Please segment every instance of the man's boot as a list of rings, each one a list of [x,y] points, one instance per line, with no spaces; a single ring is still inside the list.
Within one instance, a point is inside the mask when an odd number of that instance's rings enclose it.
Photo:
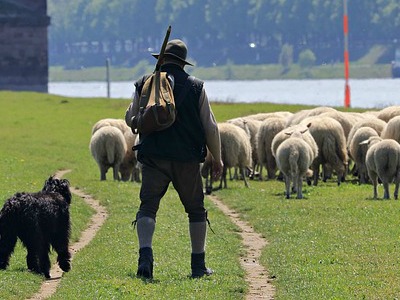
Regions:
[[[152,279],[153,277],[153,255],[152,248],[149,247],[139,248],[139,253],[138,266],[137,275],[138,277],[142,277],[148,279]]]
[[[210,268],[206,268],[205,263],[205,254],[204,252],[202,253],[192,253],[191,256],[191,269],[192,271],[191,278],[200,278],[204,276],[205,275],[211,275],[213,272]]]

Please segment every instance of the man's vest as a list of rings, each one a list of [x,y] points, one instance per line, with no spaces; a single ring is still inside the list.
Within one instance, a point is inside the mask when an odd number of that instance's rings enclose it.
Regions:
[[[149,134],[145,136],[141,136],[140,145],[138,148],[138,161],[143,156],[175,161],[190,162],[203,162],[206,154],[206,143],[204,130],[200,118],[199,100],[203,86],[203,82],[195,78],[185,98],[177,105],[177,115],[175,123],[167,129]],[[167,64],[162,66],[161,70],[166,72],[174,77],[174,97],[177,98],[182,90],[189,75],[183,69],[176,65],[172,64]],[[142,79],[135,83],[139,96],[146,77],[145,75]]]

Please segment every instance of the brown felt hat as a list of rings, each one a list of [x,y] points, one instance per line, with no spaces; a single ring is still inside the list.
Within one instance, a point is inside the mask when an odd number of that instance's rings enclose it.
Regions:
[[[193,66],[194,65],[186,60],[187,54],[187,47],[185,43],[181,40],[179,39],[175,39],[168,42],[165,49],[164,55],[173,57],[188,65],[189,65]],[[159,53],[152,53],[152,54],[155,58],[159,58]]]

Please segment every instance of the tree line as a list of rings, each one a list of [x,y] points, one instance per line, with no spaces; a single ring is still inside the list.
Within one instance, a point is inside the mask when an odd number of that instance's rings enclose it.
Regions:
[[[124,65],[134,65],[144,59],[150,59],[149,52],[158,51],[167,26],[172,25],[172,37],[181,38],[188,44],[191,57],[200,65],[206,66],[230,63],[240,64],[277,63],[282,54],[282,50],[293,49],[293,59],[297,60],[300,53],[305,50],[313,51],[319,63],[329,63],[343,60],[343,1],[318,0],[147,0],[48,0],[48,13],[52,20],[49,28],[50,62],[54,64],[80,64],[97,65],[106,56],[111,58],[114,63]],[[348,8],[351,59],[358,59],[374,44],[381,44],[395,48],[400,41],[400,2],[396,0],[346,0]]]

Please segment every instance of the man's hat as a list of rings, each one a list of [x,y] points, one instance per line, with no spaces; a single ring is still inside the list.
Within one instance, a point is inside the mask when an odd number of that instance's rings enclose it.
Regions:
[[[175,39],[168,42],[165,49],[164,55],[173,57],[188,65],[194,66],[193,65],[193,64],[187,61],[186,62],[187,52],[187,48],[186,44],[182,41],[178,39]],[[152,54],[155,58],[159,58],[159,54],[153,53]]]

